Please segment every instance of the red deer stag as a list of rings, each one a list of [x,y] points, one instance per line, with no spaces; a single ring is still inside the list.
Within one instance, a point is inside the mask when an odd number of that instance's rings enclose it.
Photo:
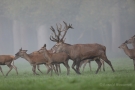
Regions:
[[[113,67],[111,63],[108,59],[106,55],[106,47],[100,44],[94,43],[96,44],[77,44],[71,45],[63,42],[64,36],[65,38],[66,32],[67,32],[69,28],[73,28],[72,25],[72,24],[66,25],[68,24],[63,21],[65,25],[64,29],[62,31],[61,28],[63,27],[58,28],[58,27],[57,25],[58,36],[55,31],[55,30],[51,25],[51,30],[52,30],[55,36],[50,35],[52,36],[50,36],[50,40],[54,42],[58,42],[52,47],[53,52],[57,53],[60,52],[65,52],[71,57],[69,58],[73,60],[73,63],[72,68],[77,72],[75,73],[82,74],[79,71],[80,60],[81,61],[88,59],[95,59],[93,58],[98,57],[103,60],[108,64],[109,64],[113,72],[114,72],[114,71]],[[98,70],[97,68],[96,74],[97,74],[102,64],[99,59],[94,60],[96,61],[98,65]],[[61,38],[60,40],[61,32],[64,31],[64,33]],[[75,70],[74,66],[77,65]]]
[[[26,50],[22,50],[22,48],[19,50],[20,51],[15,54],[15,58],[17,58],[21,57],[25,59],[33,66],[32,70],[34,75],[40,75],[36,73],[36,66],[42,64],[46,64],[47,60],[45,59],[44,58],[42,54],[29,54],[25,53],[28,51]],[[51,71],[53,70],[49,67],[51,66],[48,66],[49,70],[48,68],[47,74]],[[57,73],[57,72],[56,71],[56,73]]]
[[[133,59],[134,67],[134,71],[135,69],[135,50],[133,49],[129,49],[126,44],[127,41],[124,41],[126,42],[119,46],[120,49],[123,49],[126,55],[129,56],[130,59]]]
[[[91,59],[84,60],[80,62],[80,66],[79,67],[80,69],[83,64],[83,69],[82,71],[83,73],[86,66],[87,62],[89,65],[90,71],[92,71],[91,66],[91,61],[95,61],[96,59],[97,58],[99,57],[94,58],[93,60]],[[103,65],[103,71],[105,71],[104,61],[100,59],[100,60]],[[101,72],[101,67],[100,70]]]
[[[132,44],[134,49],[135,49],[135,35],[133,36],[128,40],[127,39],[125,43],[128,44]]]
[[[46,65],[47,63],[49,65],[54,64],[58,64],[63,63],[63,64],[67,69],[67,75],[69,75],[70,69],[69,64],[68,66],[69,57],[65,52],[57,53],[49,53],[47,49],[46,48],[46,43],[39,51],[39,52],[44,54],[44,57],[47,61]],[[52,76],[52,73],[51,74]]]
[[[17,74],[18,74],[17,68],[14,64],[15,57],[11,55],[0,55],[0,65],[5,65],[6,65],[10,68],[6,75],[7,77],[8,73],[12,70],[13,67],[15,69]],[[0,67],[0,69],[3,75],[4,75],[4,74],[2,70],[1,66]],[[13,65],[10,64],[13,62]]]

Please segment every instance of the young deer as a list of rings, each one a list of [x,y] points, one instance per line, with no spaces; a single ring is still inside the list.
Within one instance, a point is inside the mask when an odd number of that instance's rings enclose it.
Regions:
[[[36,72],[36,66],[42,64],[46,64],[47,60],[45,59],[44,58],[42,54],[29,54],[25,53],[28,51],[26,50],[22,50],[22,48],[19,50],[20,51],[15,54],[15,58],[17,58],[21,57],[25,59],[33,66],[32,70],[34,75],[38,75]],[[48,66],[49,70],[48,68],[47,74],[51,71],[53,70],[49,67],[51,66]],[[57,73],[57,72],[56,71],[56,73]]]
[[[83,69],[82,71],[83,73],[86,66],[87,62],[89,65],[90,71],[92,71],[91,66],[91,61],[95,61],[96,59],[97,58],[98,58],[97,56],[96,58],[92,59],[89,59],[81,61],[80,64],[79,68],[81,68],[82,64],[83,65]],[[101,59],[100,60],[103,65],[103,71],[105,71],[104,61]],[[100,70],[101,72],[101,67]]]
[[[55,68],[53,67],[53,70],[58,73],[61,73],[61,68],[60,68],[60,64],[54,64]],[[38,51],[35,51],[31,53],[33,55],[41,54]],[[46,66],[47,69],[47,74],[50,71],[50,67],[48,65],[44,64]],[[39,65],[37,65],[37,69],[42,73],[42,71],[40,70]],[[52,51],[51,50],[49,50],[50,53],[52,53]],[[44,57],[43,57],[44,60]],[[56,68],[56,69],[55,68]]]
[[[69,64],[68,66],[69,56],[65,53],[64,52],[58,53],[49,53],[47,49],[46,48],[46,44],[38,51],[43,54],[44,54],[44,57],[47,61],[46,65],[47,64],[51,66],[51,64],[58,64],[63,63],[63,64],[67,69],[67,75],[69,75],[70,69]],[[52,71],[51,74],[52,76]]]
[[[16,70],[17,76],[18,74],[17,68],[14,64],[15,57],[11,55],[0,55],[0,65],[7,65],[10,69],[9,70],[6,75],[6,77],[13,68]],[[4,74],[2,70],[1,66],[0,66],[0,70],[4,76]],[[13,62],[13,65],[10,64]]]
[[[126,55],[129,56],[130,59],[133,59],[134,67],[134,71],[135,69],[135,50],[133,49],[129,49],[126,44],[126,42],[119,46],[120,49],[123,49]]]

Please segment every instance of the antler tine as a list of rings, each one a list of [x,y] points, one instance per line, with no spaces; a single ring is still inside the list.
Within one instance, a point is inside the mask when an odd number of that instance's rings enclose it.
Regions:
[[[52,36],[50,36],[50,40],[54,42],[59,42],[57,39]]]
[[[65,31],[60,41],[64,41],[63,40],[66,34],[68,29],[71,28],[72,28],[72,24],[70,25],[69,23],[69,27],[66,22],[63,21],[63,22],[65,25],[63,32],[64,31]]]
[[[53,32],[55,36],[55,40],[59,41],[59,37],[56,33],[54,28],[51,26],[51,28],[50,28]],[[58,30],[58,27],[56,23],[57,28]],[[53,36],[53,38],[54,38],[54,37]]]
[[[61,31],[62,25],[60,23],[60,29],[56,23],[58,33],[57,37],[59,41],[60,39],[60,38],[62,30]]]
[[[54,33],[56,37],[56,33],[55,30],[51,25],[51,28],[50,28]]]
[[[68,27],[66,22],[63,21],[64,25],[65,23],[65,28],[67,28]]]
[[[58,32],[59,28],[56,22],[57,30]]]
[[[72,24],[69,24],[68,28],[72,28],[73,30]]]
[[[60,31],[62,29],[62,25],[60,23]]]

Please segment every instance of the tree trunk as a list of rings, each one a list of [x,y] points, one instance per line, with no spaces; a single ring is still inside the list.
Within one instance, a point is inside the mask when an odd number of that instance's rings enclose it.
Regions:
[[[48,33],[45,25],[42,25],[41,27],[40,25],[37,31],[37,35],[38,45],[38,49],[41,48],[44,44],[48,44],[46,45],[49,46],[48,39],[49,41]]]
[[[120,23],[119,18],[119,5],[120,4],[116,3],[113,9],[113,13],[112,24],[112,51],[114,52],[118,52],[118,46],[119,46],[121,42],[119,41],[121,41],[120,36],[121,38],[120,33],[120,26],[119,21]]]
[[[14,53],[16,53],[21,47],[21,42],[20,39],[21,41],[20,37],[21,39],[20,33],[19,29],[20,31],[20,23],[15,20],[13,22],[13,40],[14,46],[13,44],[14,48]]]
[[[24,23],[20,23],[20,42],[21,40],[20,44],[21,42],[21,47],[25,49],[28,49],[29,42],[28,44],[27,40],[28,42],[28,37],[27,33],[28,33],[26,25]],[[29,35],[32,37],[30,34]]]

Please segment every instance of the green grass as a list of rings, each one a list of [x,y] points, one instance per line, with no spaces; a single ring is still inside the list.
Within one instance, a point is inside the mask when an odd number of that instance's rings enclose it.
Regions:
[[[7,77],[3,76],[0,72],[0,90],[98,90],[96,89],[105,90],[117,90],[115,89],[122,90],[134,90],[135,88],[135,72],[133,69],[133,61],[127,58],[120,58],[116,59],[111,59],[112,64],[115,70],[114,74],[110,68],[106,63],[105,66],[106,71],[99,71],[98,75],[97,73],[96,75],[95,72],[97,68],[97,64],[94,62],[91,63],[92,67],[92,71],[90,71],[88,66],[86,67],[84,73],[83,71],[81,75],[77,75],[71,68],[70,71],[71,71],[69,76],[66,75],[66,68],[61,65],[62,71],[62,72],[58,77],[54,72],[53,75],[54,76],[46,75],[46,70],[44,65],[39,66],[44,73],[45,74],[41,74],[41,73],[37,71],[40,75],[33,75],[32,70],[31,72],[32,67],[30,66],[28,62],[22,62],[19,60],[15,61],[15,64],[18,68],[19,75],[16,75],[16,74],[15,70],[12,70]],[[8,67],[4,66],[2,66],[5,75],[8,70]],[[71,61],[70,64],[72,63]]]

